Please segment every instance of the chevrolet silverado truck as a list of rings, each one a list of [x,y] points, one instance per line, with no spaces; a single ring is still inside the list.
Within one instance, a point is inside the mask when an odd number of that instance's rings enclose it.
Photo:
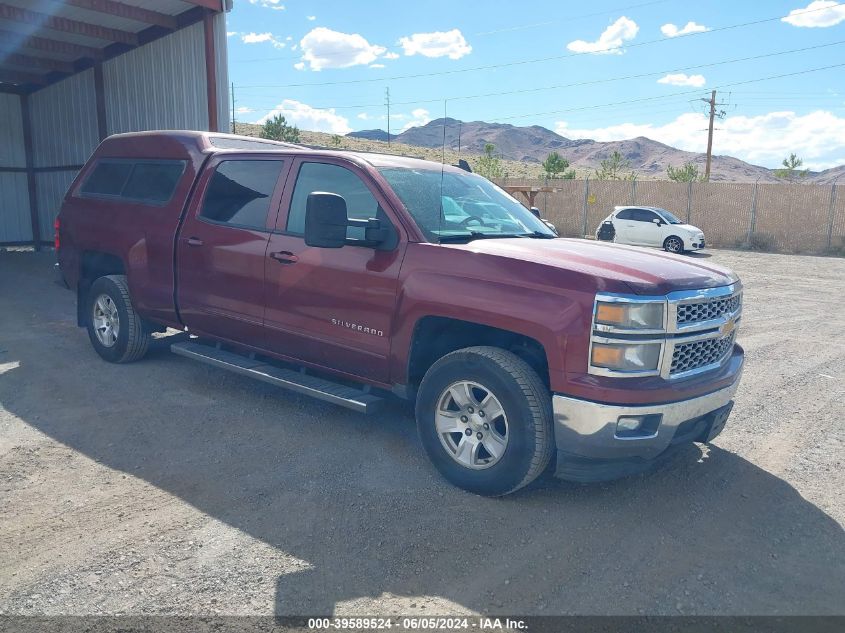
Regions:
[[[57,256],[63,279],[77,294],[77,318],[100,357],[115,364],[139,360],[146,353],[152,333],[172,328],[183,331],[171,348],[177,354],[363,412],[372,412],[389,396],[413,401],[421,444],[437,470],[454,485],[481,495],[501,496],[521,488],[546,471],[574,481],[605,480],[645,470],[683,444],[711,441],[725,426],[743,366],[743,350],[735,341],[743,301],[740,280],[727,269],[693,259],[628,246],[557,237],[545,223],[490,181],[461,169],[404,157],[314,149],[216,133],[171,131],[122,134],[104,139],[71,185],[56,222]]]

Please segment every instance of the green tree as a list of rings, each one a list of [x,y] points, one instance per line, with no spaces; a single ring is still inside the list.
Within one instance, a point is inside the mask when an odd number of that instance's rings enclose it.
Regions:
[[[342,139],[340,135],[334,134],[331,138],[331,142],[335,147],[339,147],[341,145]]]
[[[601,180],[622,180],[635,178],[633,170],[629,176],[624,176],[622,173],[630,167],[630,162],[621,155],[618,151],[614,151],[608,158],[600,161],[600,168],[595,170],[596,177]]]
[[[559,178],[566,179],[575,179],[575,174],[574,170],[568,170],[570,164],[568,160],[562,157],[556,152],[551,152],[542,164],[545,176],[551,179]]]
[[[676,168],[671,165],[667,166],[667,174],[669,179],[676,182],[698,182],[703,180],[703,176],[700,175],[698,167],[693,162],[685,162],[682,167]]]
[[[261,128],[260,137],[273,140],[297,143],[300,141],[300,133],[298,128],[294,125],[289,125],[284,116],[277,114],[265,122]]]
[[[502,178],[503,170],[500,159],[494,155],[495,146],[490,143],[486,143],[484,149],[484,153],[477,161],[475,172],[484,177],[491,180],[497,178]]]
[[[803,160],[794,153],[791,153],[788,158],[784,159],[782,162],[783,168],[774,170],[774,175],[778,178],[787,180],[793,182],[804,177],[808,174],[808,169],[801,170],[800,168],[803,164]]]

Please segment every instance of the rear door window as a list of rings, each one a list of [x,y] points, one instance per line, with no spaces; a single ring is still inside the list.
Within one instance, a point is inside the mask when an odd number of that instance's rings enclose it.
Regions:
[[[200,214],[200,218],[216,223],[223,223],[244,228],[266,230],[271,199],[281,172],[283,160],[226,160],[218,165],[208,187]]]
[[[133,162],[99,161],[82,187],[81,193],[91,195],[99,195],[120,196],[134,166]]]
[[[622,220],[629,220],[633,219],[632,213],[632,209],[625,209],[617,213],[616,218]]]

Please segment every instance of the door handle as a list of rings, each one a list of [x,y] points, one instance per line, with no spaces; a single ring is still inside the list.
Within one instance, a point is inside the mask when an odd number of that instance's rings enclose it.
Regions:
[[[280,251],[278,252],[272,252],[268,255],[278,262],[284,264],[293,264],[298,261],[298,257],[289,251]]]
[[[205,243],[200,239],[195,237],[190,237],[186,239],[186,242],[188,246],[195,247],[201,246]]]

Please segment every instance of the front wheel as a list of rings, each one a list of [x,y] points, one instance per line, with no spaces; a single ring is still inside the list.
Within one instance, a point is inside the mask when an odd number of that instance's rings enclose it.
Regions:
[[[123,363],[132,362],[141,358],[146,354],[150,339],[150,333],[131,303],[127,281],[125,275],[109,275],[97,279],[90,288],[87,305],[87,327],[90,341],[96,352],[105,360],[115,363]]]
[[[666,238],[663,244],[663,247],[667,252],[679,254],[684,252],[684,246],[683,242],[680,237],[674,236],[670,236]]]
[[[416,407],[417,426],[423,446],[438,471],[451,483],[467,491],[486,496],[502,496],[515,491],[533,481],[549,464],[554,449],[550,392],[538,375],[525,361],[508,351],[493,347],[472,347],[453,352],[438,360],[427,372],[420,386]]]

